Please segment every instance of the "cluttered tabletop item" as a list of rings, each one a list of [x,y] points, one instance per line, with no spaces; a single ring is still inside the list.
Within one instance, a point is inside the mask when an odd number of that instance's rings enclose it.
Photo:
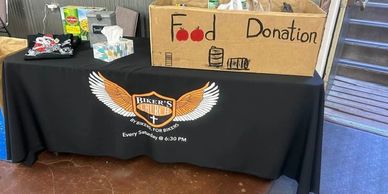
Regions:
[[[63,34],[59,35],[49,34],[41,34],[39,33],[34,35],[30,35],[27,37],[28,43],[28,50],[25,56],[25,60],[40,59],[52,59],[65,58],[72,57],[74,53],[74,48],[79,44],[79,40],[71,34]]]
[[[313,75],[322,38],[326,14],[315,4],[310,0],[155,0],[149,7],[151,54],[152,66],[164,67],[257,73],[309,76]],[[42,33],[28,36],[29,49],[25,56],[26,60],[35,59],[72,57],[76,51],[75,40],[82,41],[89,41],[90,47],[93,48],[94,58],[107,62],[130,55],[134,52],[134,46],[132,40],[123,38],[123,27],[118,25],[119,21],[116,16],[131,16],[125,20],[131,21],[130,29],[135,29],[139,15],[131,10],[125,14],[107,10],[101,7],[65,6],[61,10],[61,20],[63,24],[64,34],[56,34]]]
[[[123,34],[123,30],[121,27],[117,26],[105,26],[101,31],[101,33],[105,36],[107,41],[105,42],[101,42],[93,44],[93,48],[94,58],[102,60],[108,62],[110,62],[114,60],[134,53],[134,50],[133,41],[129,39],[122,38]]]
[[[269,0],[207,0],[207,9],[230,10],[248,11],[265,12],[270,12],[275,11],[288,12],[292,13],[293,11],[292,5],[285,0],[281,5],[281,8],[279,8],[279,4],[277,1]],[[204,1],[198,0],[176,0],[175,5],[181,7],[204,7]]]
[[[116,11],[106,11],[106,8],[102,7],[95,7],[75,6],[69,5],[60,8],[61,14],[61,22],[63,25],[63,34],[43,33],[32,34],[27,36],[28,44],[28,49],[24,56],[24,60],[50,59],[57,59],[73,57],[77,51],[77,46],[83,41],[87,41],[90,46],[94,51],[94,58],[108,62],[132,54],[134,51],[132,40],[123,38],[124,27],[126,32],[136,31],[137,20],[139,16],[137,12],[126,8],[118,7],[117,12],[119,12],[120,17],[117,18],[122,21],[124,16],[126,16],[125,20],[130,21],[130,25],[125,24],[121,27],[117,25]]]

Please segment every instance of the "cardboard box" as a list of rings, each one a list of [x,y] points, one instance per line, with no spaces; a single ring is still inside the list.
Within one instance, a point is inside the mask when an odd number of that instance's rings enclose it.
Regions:
[[[89,32],[87,16],[88,13],[94,11],[104,11],[105,9],[106,8],[97,7],[93,7],[71,6],[64,6],[66,7],[61,7],[61,17],[65,34],[73,34],[74,36],[78,36],[83,40],[89,40]]]
[[[106,62],[110,62],[117,59],[134,53],[134,48],[133,41],[129,39],[122,38],[120,42],[112,44],[108,44],[107,42],[93,44],[93,50],[94,58],[105,61]]]
[[[0,107],[3,108],[3,87],[2,74],[3,66],[2,64],[4,60],[7,56],[11,55],[24,49],[27,48],[27,41],[26,39],[22,39],[6,37],[2,37],[0,36],[0,82]]]
[[[157,0],[149,6],[150,16],[152,59],[153,66],[185,68],[212,70],[293,75],[309,76],[313,75],[322,38],[326,15],[319,7],[309,0],[273,0],[272,12],[231,11],[207,9],[207,0]],[[291,4],[295,13],[286,13],[280,12],[283,1]],[[176,7],[180,3],[184,3],[187,7]]]

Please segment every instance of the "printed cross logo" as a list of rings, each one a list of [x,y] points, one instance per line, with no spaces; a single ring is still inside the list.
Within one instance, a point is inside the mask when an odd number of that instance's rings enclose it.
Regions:
[[[107,79],[98,72],[92,72],[89,76],[89,82],[91,91],[97,98],[100,101],[110,108],[112,111],[125,117],[138,117],[143,120],[149,125],[155,128],[160,128],[167,125],[173,121],[175,122],[192,121],[204,116],[216,105],[219,97],[219,87],[214,83],[208,83],[201,88],[189,92],[181,96],[178,100],[161,95],[154,91],[144,94],[137,94],[131,95],[123,88],[111,81]]]

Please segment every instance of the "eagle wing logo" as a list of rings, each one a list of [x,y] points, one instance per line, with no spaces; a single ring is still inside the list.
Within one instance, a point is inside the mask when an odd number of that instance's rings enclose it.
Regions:
[[[179,122],[195,120],[209,113],[217,103],[219,96],[219,87],[214,83],[206,83],[203,87],[189,92],[183,95],[177,100],[157,94],[156,92],[151,92],[147,94],[135,95],[131,95],[124,89],[118,85],[104,77],[101,73],[92,72],[89,76],[89,82],[91,91],[97,98],[100,101],[108,107],[114,112],[125,117],[138,117],[143,119],[150,125],[154,127],[163,127],[172,121]]]

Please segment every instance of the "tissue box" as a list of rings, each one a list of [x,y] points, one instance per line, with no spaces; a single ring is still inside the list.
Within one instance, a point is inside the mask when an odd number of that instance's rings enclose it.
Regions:
[[[93,48],[94,58],[102,60],[108,62],[110,62],[114,60],[134,53],[133,41],[131,40],[122,38],[119,42],[112,44],[108,44],[107,42],[97,43],[93,44]]]

